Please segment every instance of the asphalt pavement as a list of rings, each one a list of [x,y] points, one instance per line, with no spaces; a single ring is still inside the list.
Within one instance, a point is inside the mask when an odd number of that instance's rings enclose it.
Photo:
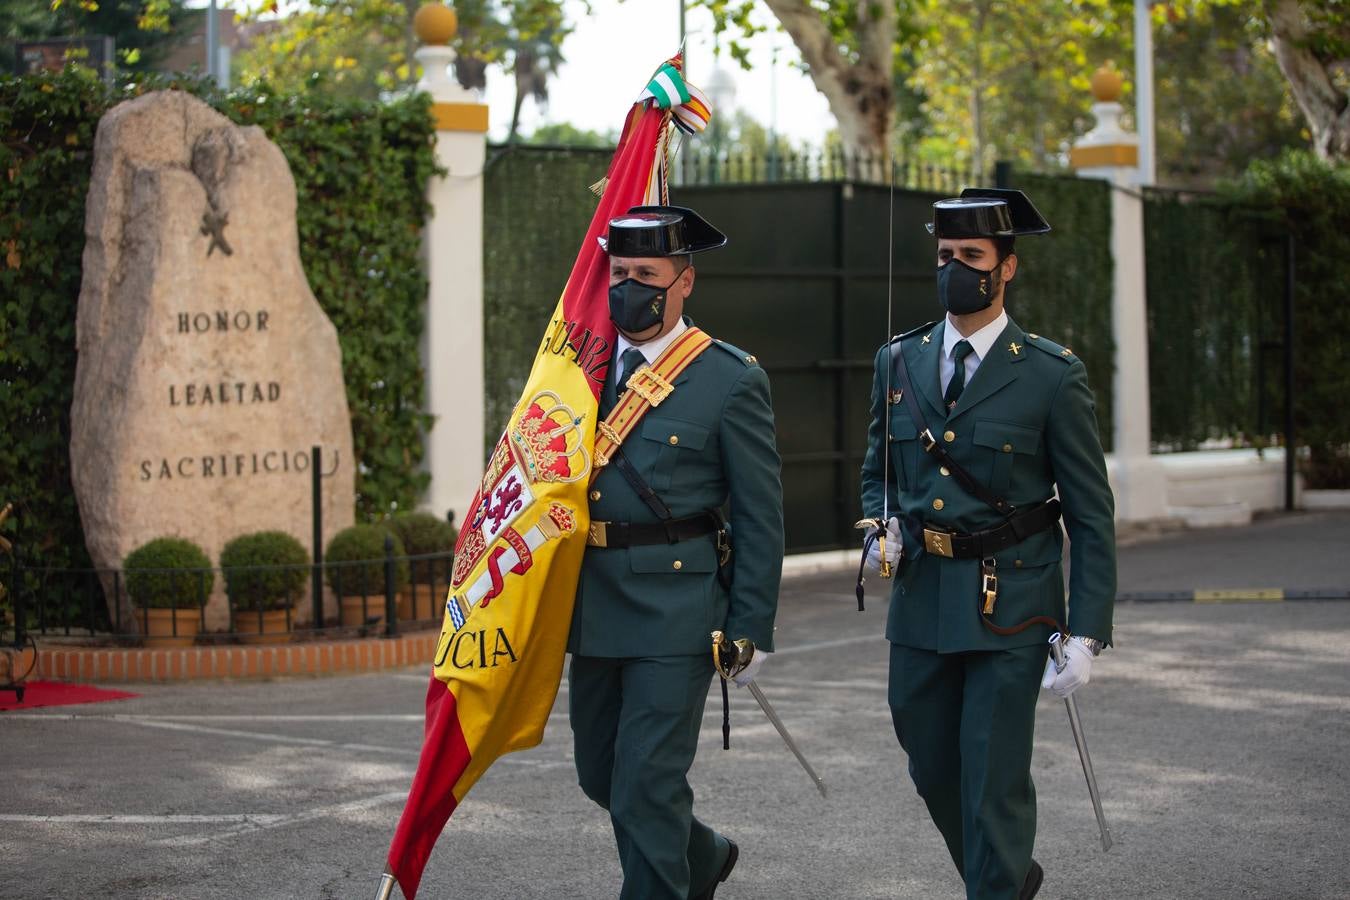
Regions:
[[[418,754],[427,671],[421,668],[344,677],[135,686],[139,699],[0,716],[0,898],[371,898]],[[1350,601],[1291,601],[1276,603],[1120,603],[1115,646],[1096,663],[1092,683],[1077,695],[1116,846],[1103,855],[1062,703],[1047,695],[1039,706],[1034,770],[1041,813],[1036,853],[1047,872],[1040,898],[1340,898],[1350,896],[1350,862],[1343,845],[1350,814],[1350,776],[1343,762],[1350,739]],[[789,579],[781,597],[777,653],[762,670],[762,686],[830,787],[822,800],[744,691],[733,692],[732,750],[720,750],[720,697],[711,694],[693,781],[700,816],[741,843],[741,862],[717,898],[959,898],[962,885],[905,772],[886,708],[884,605],[877,594],[866,612],[856,612],[849,571]],[[419,898],[600,898],[617,896],[620,874],[607,818],[575,786],[563,683],[543,744],[497,762],[458,809],[431,857]],[[1267,518],[1240,529],[1170,532],[1121,548],[1121,592],[1350,586],[1350,512]]]

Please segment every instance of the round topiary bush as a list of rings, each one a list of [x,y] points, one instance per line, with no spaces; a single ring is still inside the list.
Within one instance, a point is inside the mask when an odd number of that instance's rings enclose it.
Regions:
[[[278,610],[293,607],[303,594],[310,575],[310,557],[301,543],[291,535],[281,531],[263,531],[240,536],[227,543],[221,553],[220,562],[227,595],[235,610]]]
[[[457,536],[456,529],[448,522],[441,518],[425,512],[406,512],[397,514],[388,521],[387,528],[401,539],[406,552],[410,556],[444,552],[453,549]]]
[[[453,551],[457,538],[457,531],[448,521],[422,511],[397,514],[386,523],[389,530],[400,538],[407,554],[411,556],[446,553]],[[421,584],[432,584],[443,579],[449,567],[440,560],[414,560],[411,566],[413,580]]]
[[[329,543],[325,551],[325,577],[330,588],[340,595],[382,594],[384,589],[385,538],[390,537],[394,541],[393,553],[395,557],[404,557],[405,553],[401,539],[385,527],[374,525],[355,525],[338,532]],[[395,591],[402,590],[409,582],[408,560],[400,558],[395,563]]]
[[[191,541],[180,538],[165,537],[152,540],[128,554],[123,563],[127,590],[133,602],[140,607],[158,609],[201,607],[205,604],[214,586],[215,574],[209,558],[203,549]]]

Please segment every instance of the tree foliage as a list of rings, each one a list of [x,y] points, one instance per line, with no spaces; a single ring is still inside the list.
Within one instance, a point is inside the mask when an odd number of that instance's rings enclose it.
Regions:
[[[184,0],[6,0],[0,6],[0,31],[6,38],[0,45],[0,72],[9,73],[15,69],[15,42],[89,35],[104,35],[114,38],[119,68],[131,72],[150,70],[180,42],[191,24],[202,17],[202,11],[185,9]]]
[[[1322,159],[1350,159],[1350,5],[1342,0],[1266,0],[1264,7],[1275,54],[1311,130],[1313,148]]]
[[[1113,59],[1126,77],[1123,105],[1133,106],[1134,0],[890,0],[880,3],[851,0],[764,0],[801,52],[803,65],[829,100],[845,148],[884,153],[888,146],[909,159],[989,173],[999,158],[1042,170],[1060,167],[1073,140],[1091,128],[1089,78],[1095,69]],[[1254,0],[1177,0],[1154,5],[1152,17],[1155,65],[1155,121],[1159,171],[1167,181],[1196,183],[1239,172],[1252,157],[1265,157],[1305,141],[1289,87],[1276,62],[1269,11],[1294,3],[1302,14],[1301,48],[1322,68],[1306,67],[1345,94],[1350,25],[1341,0],[1271,0],[1263,7]],[[878,88],[877,51],[866,42],[891,30],[893,51],[887,54],[891,119],[879,140],[859,126],[861,98]],[[752,0],[700,0],[712,14],[716,33],[729,35],[731,56],[749,66],[743,39],[765,29],[751,18]],[[1325,103],[1350,135],[1350,98]],[[852,93],[829,86],[836,74],[858,89]]]
[[[247,16],[269,25],[252,47],[236,57],[235,68],[242,84],[265,81],[281,92],[308,90],[338,96],[369,99],[408,89],[422,74],[414,56],[418,44],[411,22],[421,0],[262,0]],[[561,46],[571,29],[564,19],[562,0],[461,0],[453,4],[460,24],[452,45],[456,51],[455,72],[460,84],[469,89],[484,89],[488,66],[499,65],[516,79],[519,102],[530,95],[540,102],[547,100],[547,83],[562,62]]]

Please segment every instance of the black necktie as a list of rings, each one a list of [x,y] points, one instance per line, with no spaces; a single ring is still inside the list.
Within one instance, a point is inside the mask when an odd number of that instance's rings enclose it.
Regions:
[[[602,418],[607,417],[616,404],[619,393],[619,388],[645,360],[644,356],[640,350],[635,347],[631,347],[624,352],[621,359],[621,375],[617,378],[607,379],[600,407],[600,414]]]
[[[953,349],[954,371],[944,396],[944,400],[949,410],[956,405],[965,387],[965,358],[973,352],[973,347],[968,341],[963,339],[957,343]]]

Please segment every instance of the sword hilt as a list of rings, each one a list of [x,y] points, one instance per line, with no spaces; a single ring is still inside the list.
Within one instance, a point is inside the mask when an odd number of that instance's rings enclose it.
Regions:
[[[731,642],[721,630],[712,632],[712,651],[714,666],[723,679],[732,679],[743,671],[750,663],[755,651],[754,642],[744,637]]]

